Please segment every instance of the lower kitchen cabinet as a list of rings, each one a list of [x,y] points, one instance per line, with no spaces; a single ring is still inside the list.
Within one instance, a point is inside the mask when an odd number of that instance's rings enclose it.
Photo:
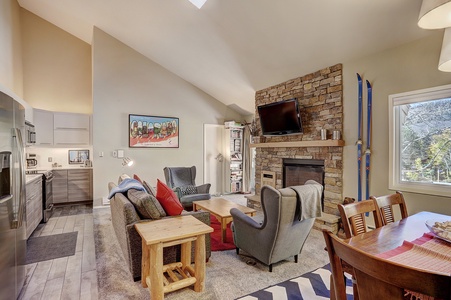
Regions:
[[[53,170],[54,177],[53,184],[53,199],[55,204],[70,203],[74,202],[89,201],[93,201],[93,188],[92,169],[68,169],[64,170]]]
[[[39,177],[26,184],[26,234],[27,240],[33,232],[37,227],[41,221],[43,217],[43,213],[42,184],[42,177]]]

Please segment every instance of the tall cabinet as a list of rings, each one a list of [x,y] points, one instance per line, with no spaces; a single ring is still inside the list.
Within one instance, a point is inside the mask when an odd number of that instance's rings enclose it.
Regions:
[[[227,192],[234,193],[238,193],[243,191],[243,136],[244,126],[231,126],[226,129],[226,139],[228,139],[228,143],[226,143],[230,152],[228,156],[228,163],[227,172],[229,183],[227,188]]]

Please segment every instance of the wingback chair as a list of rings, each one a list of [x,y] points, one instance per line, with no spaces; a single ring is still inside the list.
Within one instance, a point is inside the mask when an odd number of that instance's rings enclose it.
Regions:
[[[193,208],[193,201],[203,200],[207,200],[211,198],[209,192],[211,184],[208,183],[196,186],[195,182],[196,172],[196,166],[190,167],[165,167],[164,172],[166,183],[170,188],[174,189],[181,203],[185,210],[191,211]]]
[[[298,256],[314,224],[315,217],[307,218],[301,218],[303,208],[302,208],[295,191],[291,188],[275,189],[269,186],[263,186],[261,190],[261,201],[264,218],[262,222],[246,215],[237,209],[233,208],[230,212],[233,219],[233,223],[232,230],[237,253],[238,255],[240,248],[261,262],[269,266],[269,271],[272,272],[272,264],[294,256],[294,259],[297,264]],[[321,198],[322,186],[317,183],[316,191],[317,195],[314,195],[315,201],[320,201]],[[319,214],[321,214],[321,206],[319,203]]]

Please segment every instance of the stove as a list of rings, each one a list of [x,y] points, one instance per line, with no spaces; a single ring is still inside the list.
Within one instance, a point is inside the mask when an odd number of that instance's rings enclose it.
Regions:
[[[42,222],[46,223],[51,216],[53,212],[54,207],[53,200],[53,171],[51,170],[28,170],[27,169],[26,174],[42,174],[43,176],[42,194],[43,202],[43,218]]]

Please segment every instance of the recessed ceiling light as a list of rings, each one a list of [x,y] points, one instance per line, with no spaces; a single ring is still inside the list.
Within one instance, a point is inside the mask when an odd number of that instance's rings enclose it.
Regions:
[[[193,4],[199,9],[204,5],[207,0],[188,0]]]

